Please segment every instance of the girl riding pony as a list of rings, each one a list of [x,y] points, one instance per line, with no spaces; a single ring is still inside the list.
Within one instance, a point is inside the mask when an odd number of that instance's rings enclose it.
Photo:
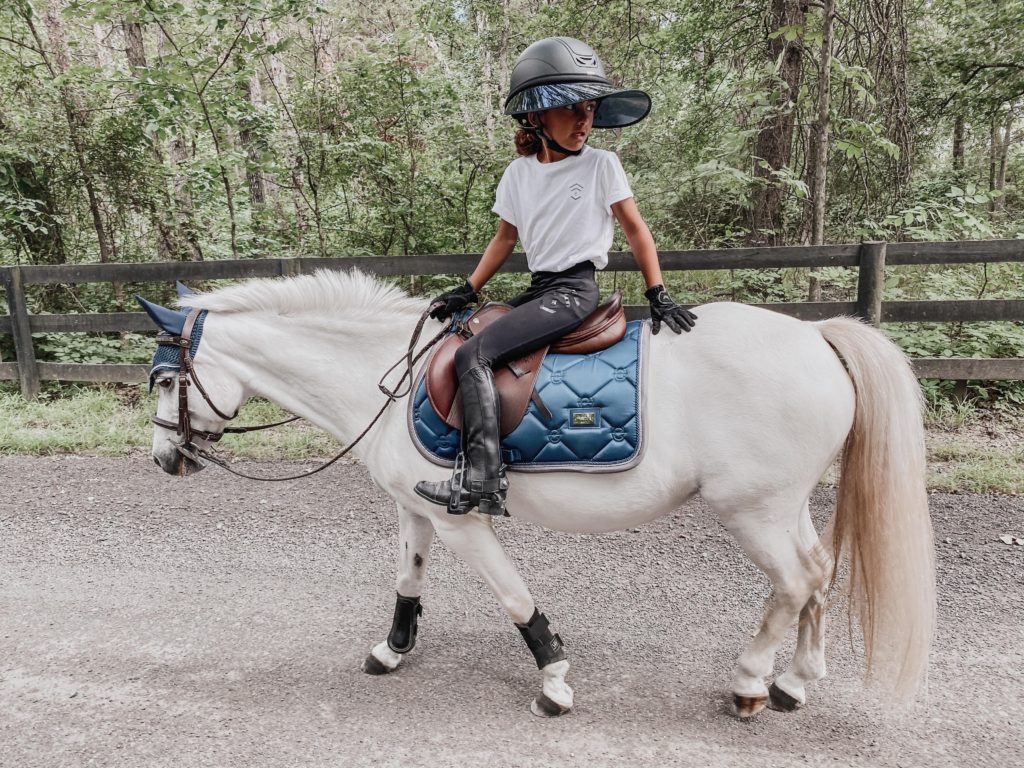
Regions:
[[[554,36],[532,44],[520,56],[513,69],[504,111],[520,123],[515,140],[519,157],[507,167],[498,186],[493,212],[500,217],[497,231],[465,285],[439,296],[431,305],[431,316],[442,321],[477,300],[477,295],[521,240],[532,276],[530,288],[509,302],[514,308],[466,341],[454,355],[462,412],[461,446],[451,481],[418,482],[415,493],[457,515],[476,509],[488,515],[503,515],[508,483],[500,452],[499,402],[492,369],[551,343],[577,327],[598,306],[599,294],[594,271],[606,267],[613,238],[613,219],[619,222],[646,282],[655,334],[663,322],[676,333],[692,329],[696,316],[673,301],[664,288],[654,241],[634,202],[628,181],[616,154],[586,146],[592,128],[621,128],[637,123],[650,112],[651,98],[644,91],[616,89],[606,77],[598,54],[581,40]]]

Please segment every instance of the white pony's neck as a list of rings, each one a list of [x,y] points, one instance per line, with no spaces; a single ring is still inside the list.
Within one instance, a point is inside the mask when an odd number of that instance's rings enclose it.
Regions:
[[[211,309],[203,342],[207,356],[240,381],[245,397],[261,396],[321,427],[345,443],[359,435],[386,400],[377,385],[383,373],[402,357],[426,303],[361,273],[321,273],[283,281],[253,281],[189,300],[194,306]],[[371,433],[355,452],[363,458],[374,442]],[[393,387],[401,373],[401,366],[386,381]],[[197,368],[204,355],[197,356]]]

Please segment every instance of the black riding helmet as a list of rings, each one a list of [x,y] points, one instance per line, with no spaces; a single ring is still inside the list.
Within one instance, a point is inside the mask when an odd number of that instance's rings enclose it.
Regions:
[[[537,129],[529,124],[526,114],[593,100],[600,101],[593,123],[594,128],[619,128],[635,124],[647,116],[651,108],[651,96],[640,90],[615,88],[607,78],[600,58],[591,47],[579,40],[567,37],[549,37],[533,43],[518,58],[511,73],[509,94],[505,103],[505,114],[515,118],[527,129]]]

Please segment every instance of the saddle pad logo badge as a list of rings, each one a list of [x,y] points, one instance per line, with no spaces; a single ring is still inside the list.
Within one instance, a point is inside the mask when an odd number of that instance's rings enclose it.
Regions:
[[[589,409],[585,410],[572,410],[570,413],[570,426],[574,428],[581,428],[594,427],[598,426],[598,413],[597,409]]]
[[[582,196],[584,189],[583,185],[579,183],[573,183],[569,188],[570,194],[570,198],[574,200],[579,200]]]

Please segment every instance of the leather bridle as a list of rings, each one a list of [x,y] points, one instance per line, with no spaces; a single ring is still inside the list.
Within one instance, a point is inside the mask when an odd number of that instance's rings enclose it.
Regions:
[[[178,414],[176,423],[154,416],[151,420],[155,425],[174,430],[183,440],[182,447],[196,449],[192,442],[193,436],[209,442],[217,442],[225,432],[216,433],[196,429],[192,426],[188,398],[189,387],[193,383],[208,404],[216,414],[226,421],[230,421],[237,416],[237,412],[230,416],[222,412],[214,403],[195,373],[190,352],[192,331],[202,310],[192,309],[187,315],[180,335],[160,334],[157,338],[157,346],[172,346],[177,348],[179,353],[178,380]],[[186,457],[190,454],[181,451]]]
[[[272,482],[303,478],[319,472],[333,464],[349,452],[370,430],[393,402],[409,394],[412,390],[413,366],[424,354],[447,334],[454,323],[451,321],[417,353],[415,349],[425,322],[434,304],[422,314],[413,334],[407,351],[400,360],[385,372],[377,385],[387,400],[365,429],[336,456],[313,470],[297,475],[279,478],[268,478],[244,474],[233,469],[222,459],[195,445],[192,440],[196,438],[212,443],[219,441],[224,434],[239,434],[271,428],[299,420],[298,415],[272,424],[237,427],[226,427],[219,432],[199,430],[192,425],[188,399],[189,386],[194,385],[210,408],[222,419],[229,421],[238,416],[238,410],[229,416],[216,406],[196,374],[191,354],[191,338],[194,327],[204,310],[194,308],[189,311],[179,336],[163,333],[157,336],[157,345],[177,347],[179,355],[178,382],[178,408],[177,421],[173,422],[155,416],[150,419],[153,424],[174,431],[182,440],[174,446],[182,457],[201,465],[201,459],[206,459],[234,474],[249,479]],[[383,381],[404,361],[408,364],[394,391],[388,388]],[[186,465],[184,461],[179,465],[179,474],[185,474]],[[409,381],[405,391],[399,391],[407,376]]]

